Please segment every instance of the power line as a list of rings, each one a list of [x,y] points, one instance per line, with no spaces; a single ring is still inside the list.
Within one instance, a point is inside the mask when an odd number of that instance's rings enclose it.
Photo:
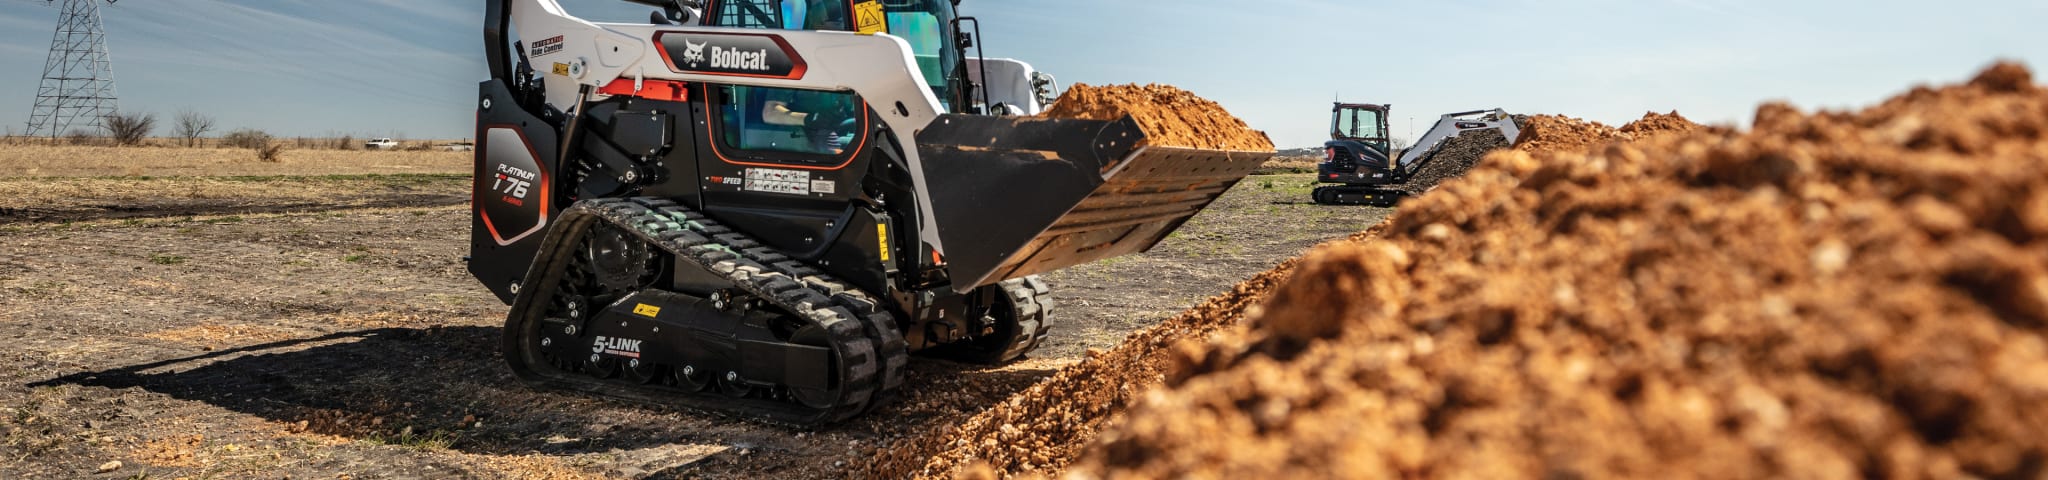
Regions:
[[[118,112],[118,100],[109,53],[105,41],[106,35],[97,0],[64,0],[44,72],[28,124],[27,135],[57,137],[77,126],[103,127],[103,118]]]

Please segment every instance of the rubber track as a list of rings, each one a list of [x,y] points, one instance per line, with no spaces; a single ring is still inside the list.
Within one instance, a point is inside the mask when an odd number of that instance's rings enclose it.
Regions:
[[[778,425],[807,428],[848,419],[893,401],[902,386],[909,351],[893,316],[870,295],[675,202],[657,198],[585,200],[562,212],[548,235],[507,320],[505,349],[514,373],[537,386],[566,389],[664,405]],[[837,361],[840,398],[834,408],[816,409],[789,402],[760,399],[734,399],[711,393],[640,387],[555,370],[531,350],[528,326],[542,321],[580,240],[598,222],[608,223],[668,252],[722,276],[742,290],[823,328],[829,334]]]
[[[1411,195],[1401,191],[1375,187],[1340,185],[1315,188],[1311,195],[1314,202],[1321,205],[1338,205],[1369,206],[1385,208],[1391,208],[1397,206],[1400,200]],[[1335,198],[1339,192],[1348,191],[1376,192],[1393,196],[1394,201],[1349,201]]]
[[[1010,300],[1019,325],[1019,335],[996,361],[1003,362],[1017,359],[1041,346],[1051,332],[1053,302],[1050,295],[1050,288],[1037,275],[1024,278],[1010,280],[999,283],[999,287]]]

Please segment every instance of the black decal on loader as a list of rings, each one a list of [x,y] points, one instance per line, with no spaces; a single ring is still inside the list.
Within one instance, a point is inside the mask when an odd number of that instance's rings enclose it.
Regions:
[[[803,60],[779,37],[771,35],[741,34],[708,34],[677,32],[664,32],[656,36],[671,70],[683,73],[801,79],[807,68]]]

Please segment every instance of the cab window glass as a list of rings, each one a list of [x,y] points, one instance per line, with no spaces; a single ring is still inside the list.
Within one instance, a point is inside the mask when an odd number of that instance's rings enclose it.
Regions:
[[[848,4],[842,0],[727,0],[720,3],[712,20],[719,26],[746,28],[758,28],[800,30],[849,30]]]
[[[721,86],[722,116],[721,142],[727,147],[748,150],[762,150],[804,154],[835,155],[843,154],[858,134],[858,100],[850,93],[740,86]]]
[[[747,86],[719,86],[720,144],[733,149],[833,156],[843,154],[858,134],[859,99],[851,93]],[[843,0],[728,0],[719,4],[714,21],[719,26],[747,28],[798,30],[849,30],[848,3]]]

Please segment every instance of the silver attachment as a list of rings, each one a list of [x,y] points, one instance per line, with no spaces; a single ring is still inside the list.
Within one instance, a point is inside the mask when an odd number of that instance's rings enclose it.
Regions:
[[[695,372],[694,366],[685,365],[682,370],[683,375],[688,376],[693,376]]]
[[[590,362],[594,363],[599,362],[601,358],[599,354],[593,354],[590,359]]]
[[[544,347],[550,347],[552,343],[552,339],[549,337],[545,337],[540,341],[540,345]]]
[[[509,286],[509,291],[515,295],[519,294],[521,290],[522,286],[520,282],[515,281]]]
[[[637,369],[640,365],[640,359],[631,359],[628,364],[629,368],[633,368]]]
[[[481,102],[481,109],[488,110],[492,108],[492,101],[488,98],[484,98]]]
[[[623,183],[636,183],[639,179],[639,174],[635,171],[629,170],[624,172],[621,179]]]
[[[729,382],[737,382],[740,378],[736,371],[729,371],[726,375],[726,380]]]
[[[577,329],[575,325],[566,326],[564,332],[568,335],[572,335],[572,336],[577,334]]]

